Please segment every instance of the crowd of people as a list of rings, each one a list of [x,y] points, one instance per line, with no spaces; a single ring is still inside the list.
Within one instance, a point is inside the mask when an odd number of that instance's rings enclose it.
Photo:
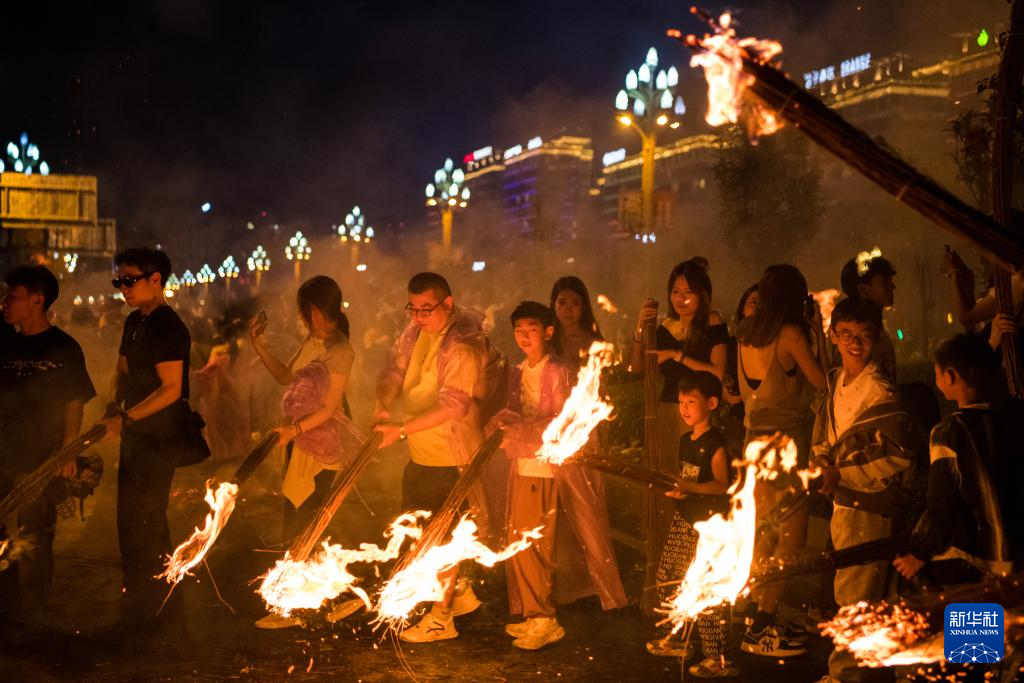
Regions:
[[[991,292],[975,300],[971,273],[951,250],[942,266],[965,331],[945,341],[934,355],[935,388],[899,382],[895,349],[883,322],[884,309],[893,305],[896,270],[882,255],[864,254],[850,260],[839,275],[843,294],[826,324],[801,272],[792,265],[771,265],[738,301],[734,329],[714,305],[709,264],[699,256],[681,262],[669,273],[664,307],[652,299],[642,302],[626,364],[634,374],[655,358],[661,377],[657,419],[658,467],[678,482],[657,506],[650,540],[659,596],[668,600],[695,555],[699,522],[729,511],[729,495],[745,445],[758,438],[782,436],[796,445],[799,468],[819,471],[808,492],[794,474],[756,483],[758,526],[755,565],[768,566],[796,558],[805,547],[812,508],[829,518],[829,543],[837,549],[901,535],[908,539],[898,555],[836,570],[828,601],[832,607],[890,598],[922,581],[945,586],[1021,569],[1024,550],[1019,524],[1024,498],[1020,460],[1022,403],[1009,395],[999,352],[1002,344],[1017,343],[1022,298],[1016,296],[1016,316],[998,314]],[[438,512],[474,451],[493,430],[502,429],[505,458],[496,458],[467,499],[485,536],[493,545],[540,527],[541,539],[505,562],[512,645],[537,651],[566,637],[556,606],[596,595],[605,611],[628,605],[612,538],[603,475],[571,461],[557,465],[536,458],[545,427],[560,413],[592,342],[602,339],[590,293],[577,276],[559,277],[545,300],[516,304],[507,321],[518,352],[506,354],[495,346],[483,313],[462,304],[443,275],[424,271],[408,280],[405,324],[380,364],[368,428],[380,432],[382,449],[400,443],[409,455],[401,480],[401,509]],[[216,453],[243,454],[254,432],[275,431],[285,452],[283,528],[286,539],[302,532],[365,436],[352,417],[351,388],[372,364],[358,361],[341,289],[329,276],[315,276],[299,286],[295,300],[302,342],[288,360],[269,339],[273,318],[262,312],[226,320],[217,340],[197,355],[191,325],[164,298],[172,263],[161,250],[134,247],[116,255],[113,284],[133,313],[101,327],[114,370],[110,405],[100,422],[108,440],[121,440],[117,472],[117,532],[124,570],[120,617],[112,632],[116,638],[187,639],[184,603],[157,578],[172,547],[166,508],[175,470]],[[7,272],[0,346],[0,499],[83,429],[83,405],[97,394],[79,343],[53,323],[49,311],[59,294],[59,281],[44,266],[22,266]],[[805,654],[808,635],[803,624],[780,615],[783,583],[755,589],[742,612],[747,628],[735,639],[726,605],[700,614],[692,639],[668,634],[647,644],[650,654],[682,658],[688,675],[705,678],[737,676],[737,651],[778,660]],[[0,540],[21,539],[24,549],[0,579],[0,620],[39,621],[53,577],[53,542],[61,497],[48,488],[0,532]],[[481,606],[470,579],[455,569],[445,578],[446,595],[399,635],[404,642],[426,643],[459,637],[455,619]],[[823,681],[861,681],[874,676],[845,651],[835,650]],[[280,387],[280,403],[237,390],[241,379]],[[301,617],[269,614],[255,625],[270,629],[300,626]],[[598,428],[584,451],[608,451],[608,437]],[[84,466],[71,462],[54,481],[75,481]],[[331,607],[335,619],[355,609],[345,602]],[[938,395],[956,405],[942,418]],[[652,345],[642,333],[653,321],[657,325]]]

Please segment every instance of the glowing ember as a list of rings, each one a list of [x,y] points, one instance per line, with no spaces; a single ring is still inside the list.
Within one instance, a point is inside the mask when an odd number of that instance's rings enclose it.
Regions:
[[[189,538],[176,548],[165,564],[166,570],[155,578],[164,578],[169,584],[176,585],[196,566],[202,561],[226,524],[234,509],[239,487],[231,482],[222,482],[215,492],[211,486],[212,480],[208,480],[206,486],[205,500],[212,510],[206,516],[204,525],[201,529],[197,527]]]
[[[732,496],[732,509],[728,520],[718,513],[705,521],[695,523],[694,528],[700,534],[695,555],[677,592],[666,605],[666,619],[661,623],[672,623],[673,632],[680,630],[686,621],[694,618],[706,609],[726,602],[733,603],[744,589],[748,580],[753,557],[756,525],[754,491],[758,470],[757,465],[751,464],[746,467],[742,485],[737,494],[738,480],[729,491]]]
[[[575,454],[586,445],[593,429],[612,414],[613,406],[602,399],[600,389],[602,370],[614,362],[614,346],[606,342],[596,341],[590,346],[587,364],[580,369],[578,379],[560,413],[547,427],[542,436],[543,442],[537,454],[539,460],[560,464]]]
[[[827,289],[816,292],[813,292],[812,295],[821,313],[823,330],[827,334],[830,328],[832,312],[841,293],[838,289]]]
[[[744,98],[745,89],[754,81],[754,77],[744,73],[742,66],[744,57],[766,63],[782,52],[782,45],[776,41],[751,38],[737,39],[730,13],[723,13],[717,23],[709,18],[708,22],[715,32],[700,38],[691,35],[687,37],[687,43],[702,48],[704,52],[693,56],[690,63],[691,67],[703,67],[708,86],[709,107],[705,118],[709,125],[716,126],[739,121],[741,109],[748,113],[747,122],[748,131],[752,137],[771,134],[782,128],[782,122],[775,113],[765,107],[755,98]]]
[[[390,539],[384,549],[372,544],[362,543],[358,550],[350,550],[335,544],[323,543],[322,550],[304,562],[294,561],[285,556],[264,577],[258,592],[272,611],[286,617],[295,609],[319,609],[325,601],[333,599],[347,591],[351,592],[361,599],[369,610],[371,606],[368,594],[355,583],[359,580],[348,571],[349,566],[356,563],[380,563],[397,558],[405,541],[419,539],[423,531],[417,523],[431,515],[425,510],[401,515],[391,523],[384,536]]]
[[[489,568],[528,548],[533,541],[541,537],[541,527],[524,532],[521,538],[513,542],[499,552],[493,551],[477,539],[477,525],[465,515],[454,529],[450,543],[432,547],[387,582],[381,590],[376,609],[378,615],[373,623],[386,625],[390,628],[401,628],[419,603],[442,600],[452,577],[446,580],[441,578],[465,560],[473,560]]]
[[[885,667],[938,662],[944,659],[942,638],[936,639],[926,617],[920,613],[902,606],[883,603],[875,605],[863,601],[853,605],[843,607],[833,620],[820,625],[822,634],[832,638],[837,648],[848,650],[867,667]]]
[[[597,294],[596,301],[600,309],[610,314],[618,313],[619,309],[610,299],[609,297],[603,294]]]

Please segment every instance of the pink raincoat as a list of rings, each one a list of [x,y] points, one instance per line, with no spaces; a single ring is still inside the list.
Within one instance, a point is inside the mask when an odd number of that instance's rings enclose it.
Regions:
[[[322,465],[334,469],[339,469],[350,462],[360,447],[363,439],[353,422],[338,409],[333,416],[325,422],[303,433],[295,439],[295,445],[311,456]],[[330,372],[326,364],[320,361],[313,361],[296,371],[282,398],[282,413],[294,422],[322,408],[330,381]]]
[[[448,431],[448,444],[455,461],[460,468],[467,465],[473,453],[484,439],[483,426],[495,409],[493,402],[505,377],[505,360],[503,355],[492,347],[482,325],[484,315],[472,309],[455,308],[438,353],[438,383],[442,386],[437,399],[438,405],[451,409],[457,418],[444,425]],[[479,484],[471,489],[469,499],[482,533],[487,538],[497,533],[497,528],[488,523],[490,518],[501,519],[504,512],[504,485],[506,463],[494,457]],[[388,363],[378,379],[378,394],[392,392],[400,395],[413,350],[421,330],[414,322],[410,322],[392,348]],[[468,348],[477,364],[477,383],[472,395],[444,385],[446,368],[455,355],[453,351],[459,347]]]
[[[603,477],[597,471],[569,463],[552,467],[558,492],[559,511],[569,523],[556,523],[556,549],[557,565],[554,592],[556,602],[566,604],[590,595],[599,595],[604,610],[625,607],[627,600],[619,574],[610,533]],[[522,416],[521,370],[518,366],[511,368],[509,374],[509,396],[506,409],[497,414],[491,423],[501,420],[507,424],[504,448],[511,463],[508,490],[512,490],[519,476],[515,463],[517,458],[533,458],[541,446],[543,430],[559,414],[572,386],[570,364],[552,355],[545,366],[541,378],[540,398],[536,417],[527,418]],[[522,602],[515,582],[510,580],[508,586],[511,614],[522,614]],[[595,447],[593,438],[587,449]]]

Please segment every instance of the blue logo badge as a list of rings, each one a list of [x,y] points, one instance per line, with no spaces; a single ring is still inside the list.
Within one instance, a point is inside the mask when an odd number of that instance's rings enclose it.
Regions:
[[[952,663],[996,663],[1002,660],[1004,653],[1004,609],[997,603],[952,603],[945,608],[944,650],[946,659]]]

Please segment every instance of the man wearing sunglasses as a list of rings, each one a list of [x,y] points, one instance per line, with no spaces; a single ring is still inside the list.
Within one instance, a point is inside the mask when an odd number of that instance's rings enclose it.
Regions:
[[[409,283],[406,309],[410,322],[393,349],[390,361],[378,381],[374,415],[375,429],[383,434],[382,448],[401,440],[409,447],[410,459],[402,475],[402,511],[421,510],[436,512],[444,502],[476,447],[483,441],[482,409],[503,367],[503,357],[491,348],[479,313],[456,307],[448,281],[439,274],[426,272],[414,276]],[[455,582],[457,570],[451,574],[448,593],[418,624],[402,631],[403,642],[430,642],[458,637],[453,618],[476,610],[481,603],[467,582]],[[487,528],[487,502],[478,486],[469,498],[482,530]],[[400,397],[405,422],[394,421],[390,408]]]
[[[47,312],[59,295],[59,281],[45,266],[36,265],[13,268],[5,277],[6,291],[3,298],[3,319],[15,328],[0,332],[0,498],[6,496],[18,481],[34,470],[59,448],[78,437],[83,417],[83,407],[96,393],[87,372],[84,355],[78,343],[64,331],[50,323]],[[54,565],[53,548],[57,519],[56,505],[47,495],[41,495],[21,507],[17,515],[18,537],[18,558],[14,566],[0,573],[0,622],[11,620],[33,627],[41,626],[46,600],[51,587]],[[68,479],[76,474],[76,466],[73,462],[58,473]],[[0,519],[0,544],[9,537]]]
[[[123,569],[123,588],[119,619],[110,635],[124,643],[138,637],[180,642],[185,639],[184,607],[180,589],[173,592],[161,610],[161,604],[168,593],[167,584],[155,578],[162,570],[163,558],[173,550],[166,513],[172,480],[190,414],[186,403],[189,393],[188,376],[191,339],[187,327],[165,300],[164,287],[172,266],[165,252],[150,248],[131,248],[115,255],[116,273],[112,283],[134,310],[126,319],[120,345],[113,389],[114,399],[126,409],[124,415],[102,420],[107,429],[107,439],[121,437],[118,471],[117,526]]]

